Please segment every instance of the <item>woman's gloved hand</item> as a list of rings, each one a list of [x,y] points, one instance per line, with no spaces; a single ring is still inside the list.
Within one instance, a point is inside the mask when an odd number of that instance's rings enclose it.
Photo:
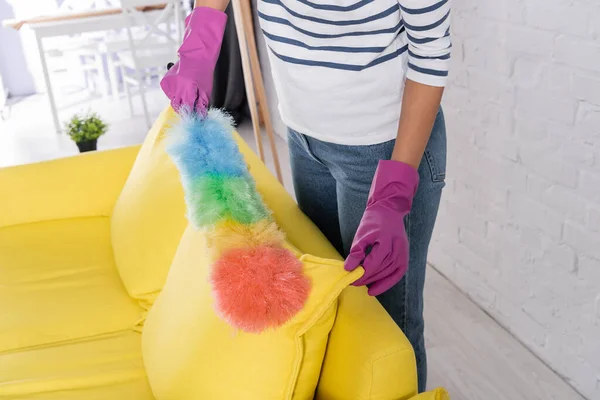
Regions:
[[[417,189],[419,178],[417,170],[408,164],[390,160],[381,160],[379,164],[372,183],[366,209],[359,226],[350,251],[345,263],[345,269],[351,271],[362,265],[365,270],[364,275],[353,284],[357,286],[368,285],[370,295],[376,296],[388,290],[401,280],[408,268],[409,256],[409,245],[404,223],[404,218],[410,211],[413,199]]]
[[[223,12],[212,8],[204,7],[196,7],[185,21],[185,32],[183,42],[178,52],[179,59],[168,71],[160,83],[162,90],[170,100],[173,108],[178,112],[181,106],[186,106],[198,112],[205,113],[209,103],[212,89],[214,70],[220,51],[227,19],[227,15]]]

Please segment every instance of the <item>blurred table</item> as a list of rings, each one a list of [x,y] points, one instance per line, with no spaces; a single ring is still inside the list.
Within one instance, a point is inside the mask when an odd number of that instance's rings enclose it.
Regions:
[[[55,130],[58,134],[61,131],[56,104],[49,75],[43,43],[43,38],[78,34],[83,33],[119,29],[124,26],[122,12],[122,8],[110,8],[81,12],[40,16],[28,19],[19,20],[13,19],[9,20],[5,20],[1,23],[4,27],[11,28],[18,30],[27,25],[35,34],[43,72]],[[158,5],[144,6],[137,7],[138,11],[153,13],[159,13],[165,8],[167,3]]]

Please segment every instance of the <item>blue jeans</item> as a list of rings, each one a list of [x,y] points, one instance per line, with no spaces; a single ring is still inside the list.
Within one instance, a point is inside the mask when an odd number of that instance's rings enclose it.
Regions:
[[[365,146],[347,146],[323,142],[289,129],[288,140],[295,193],[300,208],[320,229],[341,254],[347,255],[366,206],[370,186],[379,160],[391,158],[395,141]],[[406,335],[414,348],[417,362],[419,393],[425,390],[427,374],[427,364],[424,340],[423,293],[428,249],[438,210],[445,177],[446,159],[446,132],[443,112],[439,111],[419,169],[420,182],[410,214],[404,219],[410,246],[410,259],[407,275],[394,287],[377,298]]]

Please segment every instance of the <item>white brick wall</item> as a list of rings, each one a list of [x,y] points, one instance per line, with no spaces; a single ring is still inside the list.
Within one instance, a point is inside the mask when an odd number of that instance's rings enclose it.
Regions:
[[[449,86],[444,100],[449,136],[448,179],[430,257],[432,263],[589,399],[600,399],[600,2],[593,0],[499,0],[488,1],[453,0],[454,62]]]

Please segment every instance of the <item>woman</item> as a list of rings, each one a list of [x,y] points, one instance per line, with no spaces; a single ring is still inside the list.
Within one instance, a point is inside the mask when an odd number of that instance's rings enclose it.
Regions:
[[[446,150],[445,126],[440,104],[450,59],[450,0],[259,0],[259,17],[268,47],[282,118],[289,128],[288,137],[295,191],[299,205],[346,258],[345,266],[349,271],[363,265],[366,274],[355,284],[368,286],[370,295],[376,296],[409,339],[415,349],[420,393],[425,390],[427,369],[423,332],[423,292],[427,253],[444,183]],[[186,20],[185,38],[179,52],[179,60],[160,83],[176,110],[183,105],[205,112],[211,91],[214,66],[217,59],[227,18],[223,12],[229,0],[196,0],[196,8]]]

